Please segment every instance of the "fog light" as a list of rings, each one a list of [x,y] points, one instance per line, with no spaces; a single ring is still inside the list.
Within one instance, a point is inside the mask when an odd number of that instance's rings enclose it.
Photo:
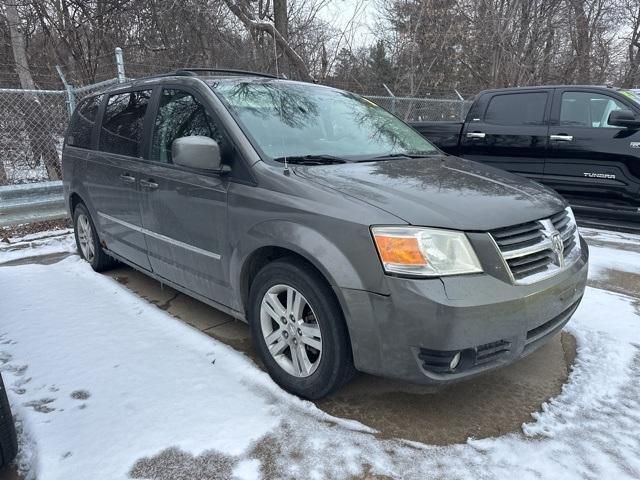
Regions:
[[[460,359],[461,356],[461,352],[458,352],[453,358],[451,361],[449,366],[451,370],[453,370],[458,366]]]

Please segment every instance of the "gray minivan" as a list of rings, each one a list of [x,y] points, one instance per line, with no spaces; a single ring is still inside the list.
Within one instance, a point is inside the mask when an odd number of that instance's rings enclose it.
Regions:
[[[567,202],[546,187],[491,167],[444,154],[399,119],[365,98],[332,88],[246,72],[222,70],[180,70],[173,73],[129,82],[82,100],[71,119],[63,151],[63,180],[66,203],[72,216],[79,252],[99,272],[118,260],[250,324],[257,350],[274,380],[284,388],[305,398],[321,398],[350,380],[356,370],[420,383],[447,384],[514,361],[536,349],[562,328],[576,310],[585,289],[589,255]]]

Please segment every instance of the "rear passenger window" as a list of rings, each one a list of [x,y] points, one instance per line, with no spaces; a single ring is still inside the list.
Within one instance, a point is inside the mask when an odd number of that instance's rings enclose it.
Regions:
[[[544,116],[547,98],[547,92],[533,92],[529,93],[522,93],[503,95],[497,95],[492,98],[485,113],[485,122],[494,124],[507,125],[540,125],[544,123]]]
[[[198,135],[210,137],[218,142],[223,149],[222,137],[214,122],[207,113],[205,107],[197,101],[195,97],[189,93],[178,89],[164,89],[161,96],[157,114],[154,124],[151,159],[164,163],[172,163],[172,155],[171,151],[173,142],[176,138]]]
[[[92,148],[91,139],[97,116],[98,110],[103,96],[95,96],[90,98],[83,100],[77,108],[71,120],[69,127],[66,141],[67,145],[88,149]]]
[[[110,95],[105,111],[100,132],[100,151],[135,157],[141,157],[141,150],[144,119],[152,91],[146,90]]]

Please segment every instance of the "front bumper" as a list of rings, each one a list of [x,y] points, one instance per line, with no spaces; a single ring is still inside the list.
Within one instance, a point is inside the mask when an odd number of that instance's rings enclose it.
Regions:
[[[581,257],[567,269],[552,277],[532,285],[514,285],[488,273],[432,279],[414,279],[387,277],[390,295],[380,295],[365,291],[339,288],[335,289],[343,305],[351,338],[356,368],[367,373],[419,383],[443,384],[469,377],[490,369],[511,363],[533,351],[548,340],[566,324],[578,306],[585,289],[588,267],[588,248],[581,238]],[[457,352],[461,353],[458,367],[451,369],[450,363]]]

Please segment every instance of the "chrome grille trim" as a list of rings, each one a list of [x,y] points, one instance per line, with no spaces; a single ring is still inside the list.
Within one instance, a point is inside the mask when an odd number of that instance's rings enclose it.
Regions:
[[[580,245],[579,234],[575,219],[570,208],[566,209],[547,218],[514,226],[494,230],[489,233],[496,247],[501,255],[505,266],[514,284],[527,285],[537,282],[561,272],[573,264],[580,256]]]

